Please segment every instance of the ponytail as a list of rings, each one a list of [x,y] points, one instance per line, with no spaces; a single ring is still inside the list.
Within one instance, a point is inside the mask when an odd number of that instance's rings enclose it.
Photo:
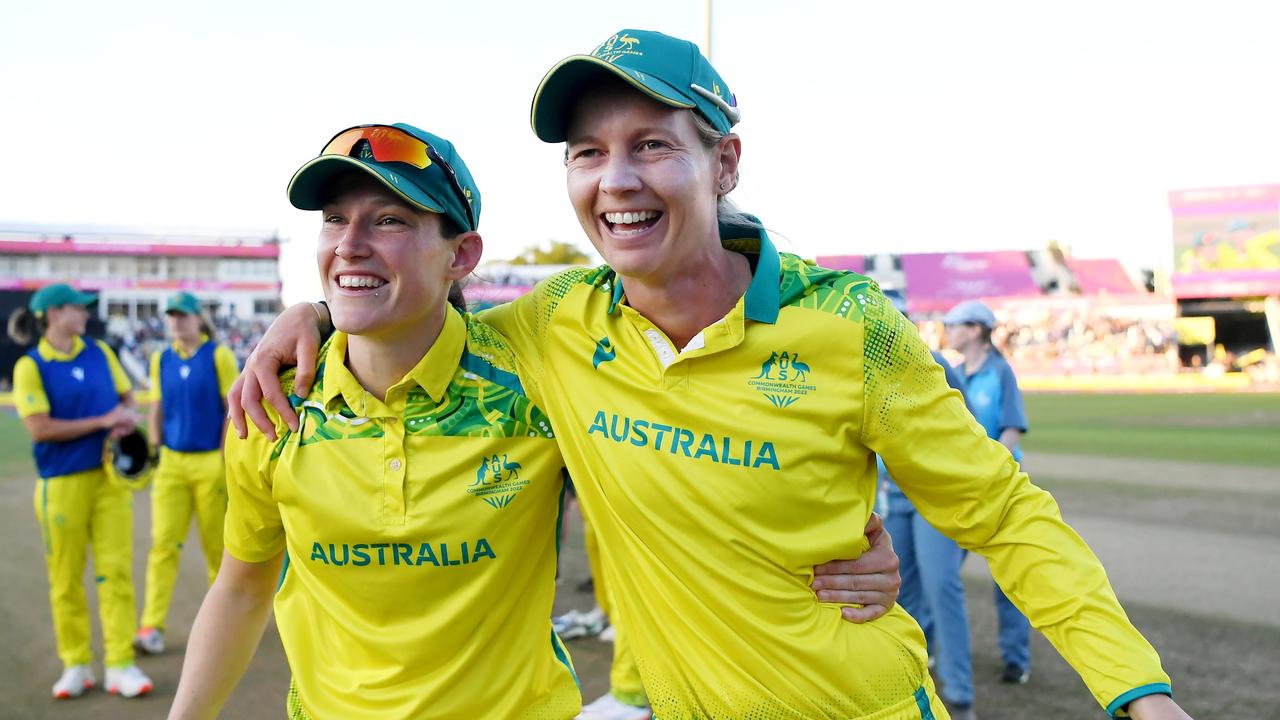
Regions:
[[[27,307],[18,307],[9,315],[7,327],[7,334],[13,341],[21,345],[29,344],[42,335],[46,329],[47,323],[43,317],[39,317]]]
[[[458,312],[463,313],[467,312],[466,302],[463,294],[462,287],[457,281],[451,284],[448,294],[448,301]]]

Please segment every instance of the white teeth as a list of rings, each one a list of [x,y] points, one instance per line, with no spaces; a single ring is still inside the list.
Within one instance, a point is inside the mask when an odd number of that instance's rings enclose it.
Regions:
[[[641,210],[643,211],[613,212],[604,213],[605,220],[613,224],[633,224],[655,218],[661,214],[657,211],[649,210]]]
[[[386,284],[386,282],[378,278],[365,275],[340,275],[338,279],[340,287],[355,288],[376,288]]]

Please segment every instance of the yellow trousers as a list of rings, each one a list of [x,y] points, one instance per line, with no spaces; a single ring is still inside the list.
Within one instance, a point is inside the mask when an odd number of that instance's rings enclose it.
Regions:
[[[184,453],[162,448],[158,468],[151,487],[152,517],[152,542],[147,565],[145,604],[141,625],[163,630],[179,570],[180,554],[193,517],[195,518],[207,569],[207,581],[211,585],[219,568],[223,552],[223,526],[227,505],[227,496],[222,451]]]
[[[648,704],[638,667],[626,639],[623,625],[614,605],[605,581],[598,542],[592,529],[588,525],[585,529],[585,542],[588,559],[591,568],[596,602],[609,618],[615,634],[613,659],[610,672],[610,693],[621,702],[638,707]]]
[[[135,599],[131,573],[132,553],[132,500],[130,491],[111,484],[102,468],[37,480],[34,499],[35,513],[41,529],[50,584],[50,602],[59,658],[65,666],[91,663],[90,624],[83,578],[88,547],[92,548],[106,663],[109,668],[133,664],[132,638],[136,628]]]

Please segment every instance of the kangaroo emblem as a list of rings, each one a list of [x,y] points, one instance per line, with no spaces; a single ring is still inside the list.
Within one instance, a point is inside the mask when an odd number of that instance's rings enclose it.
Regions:
[[[778,360],[778,354],[775,350],[771,355],[770,358],[763,363],[760,374],[756,376],[756,379],[771,377],[772,370]]]

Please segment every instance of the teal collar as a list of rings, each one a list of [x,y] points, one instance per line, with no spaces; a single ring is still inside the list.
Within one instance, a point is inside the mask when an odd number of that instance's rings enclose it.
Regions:
[[[754,216],[746,216],[752,223],[720,223],[719,230],[722,245],[728,249],[747,255],[756,255],[755,270],[744,300],[745,318],[774,325],[779,313],[780,291],[780,258],[767,233]],[[625,295],[621,279],[616,273],[611,271],[613,286],[608,313],[613,314]]]

